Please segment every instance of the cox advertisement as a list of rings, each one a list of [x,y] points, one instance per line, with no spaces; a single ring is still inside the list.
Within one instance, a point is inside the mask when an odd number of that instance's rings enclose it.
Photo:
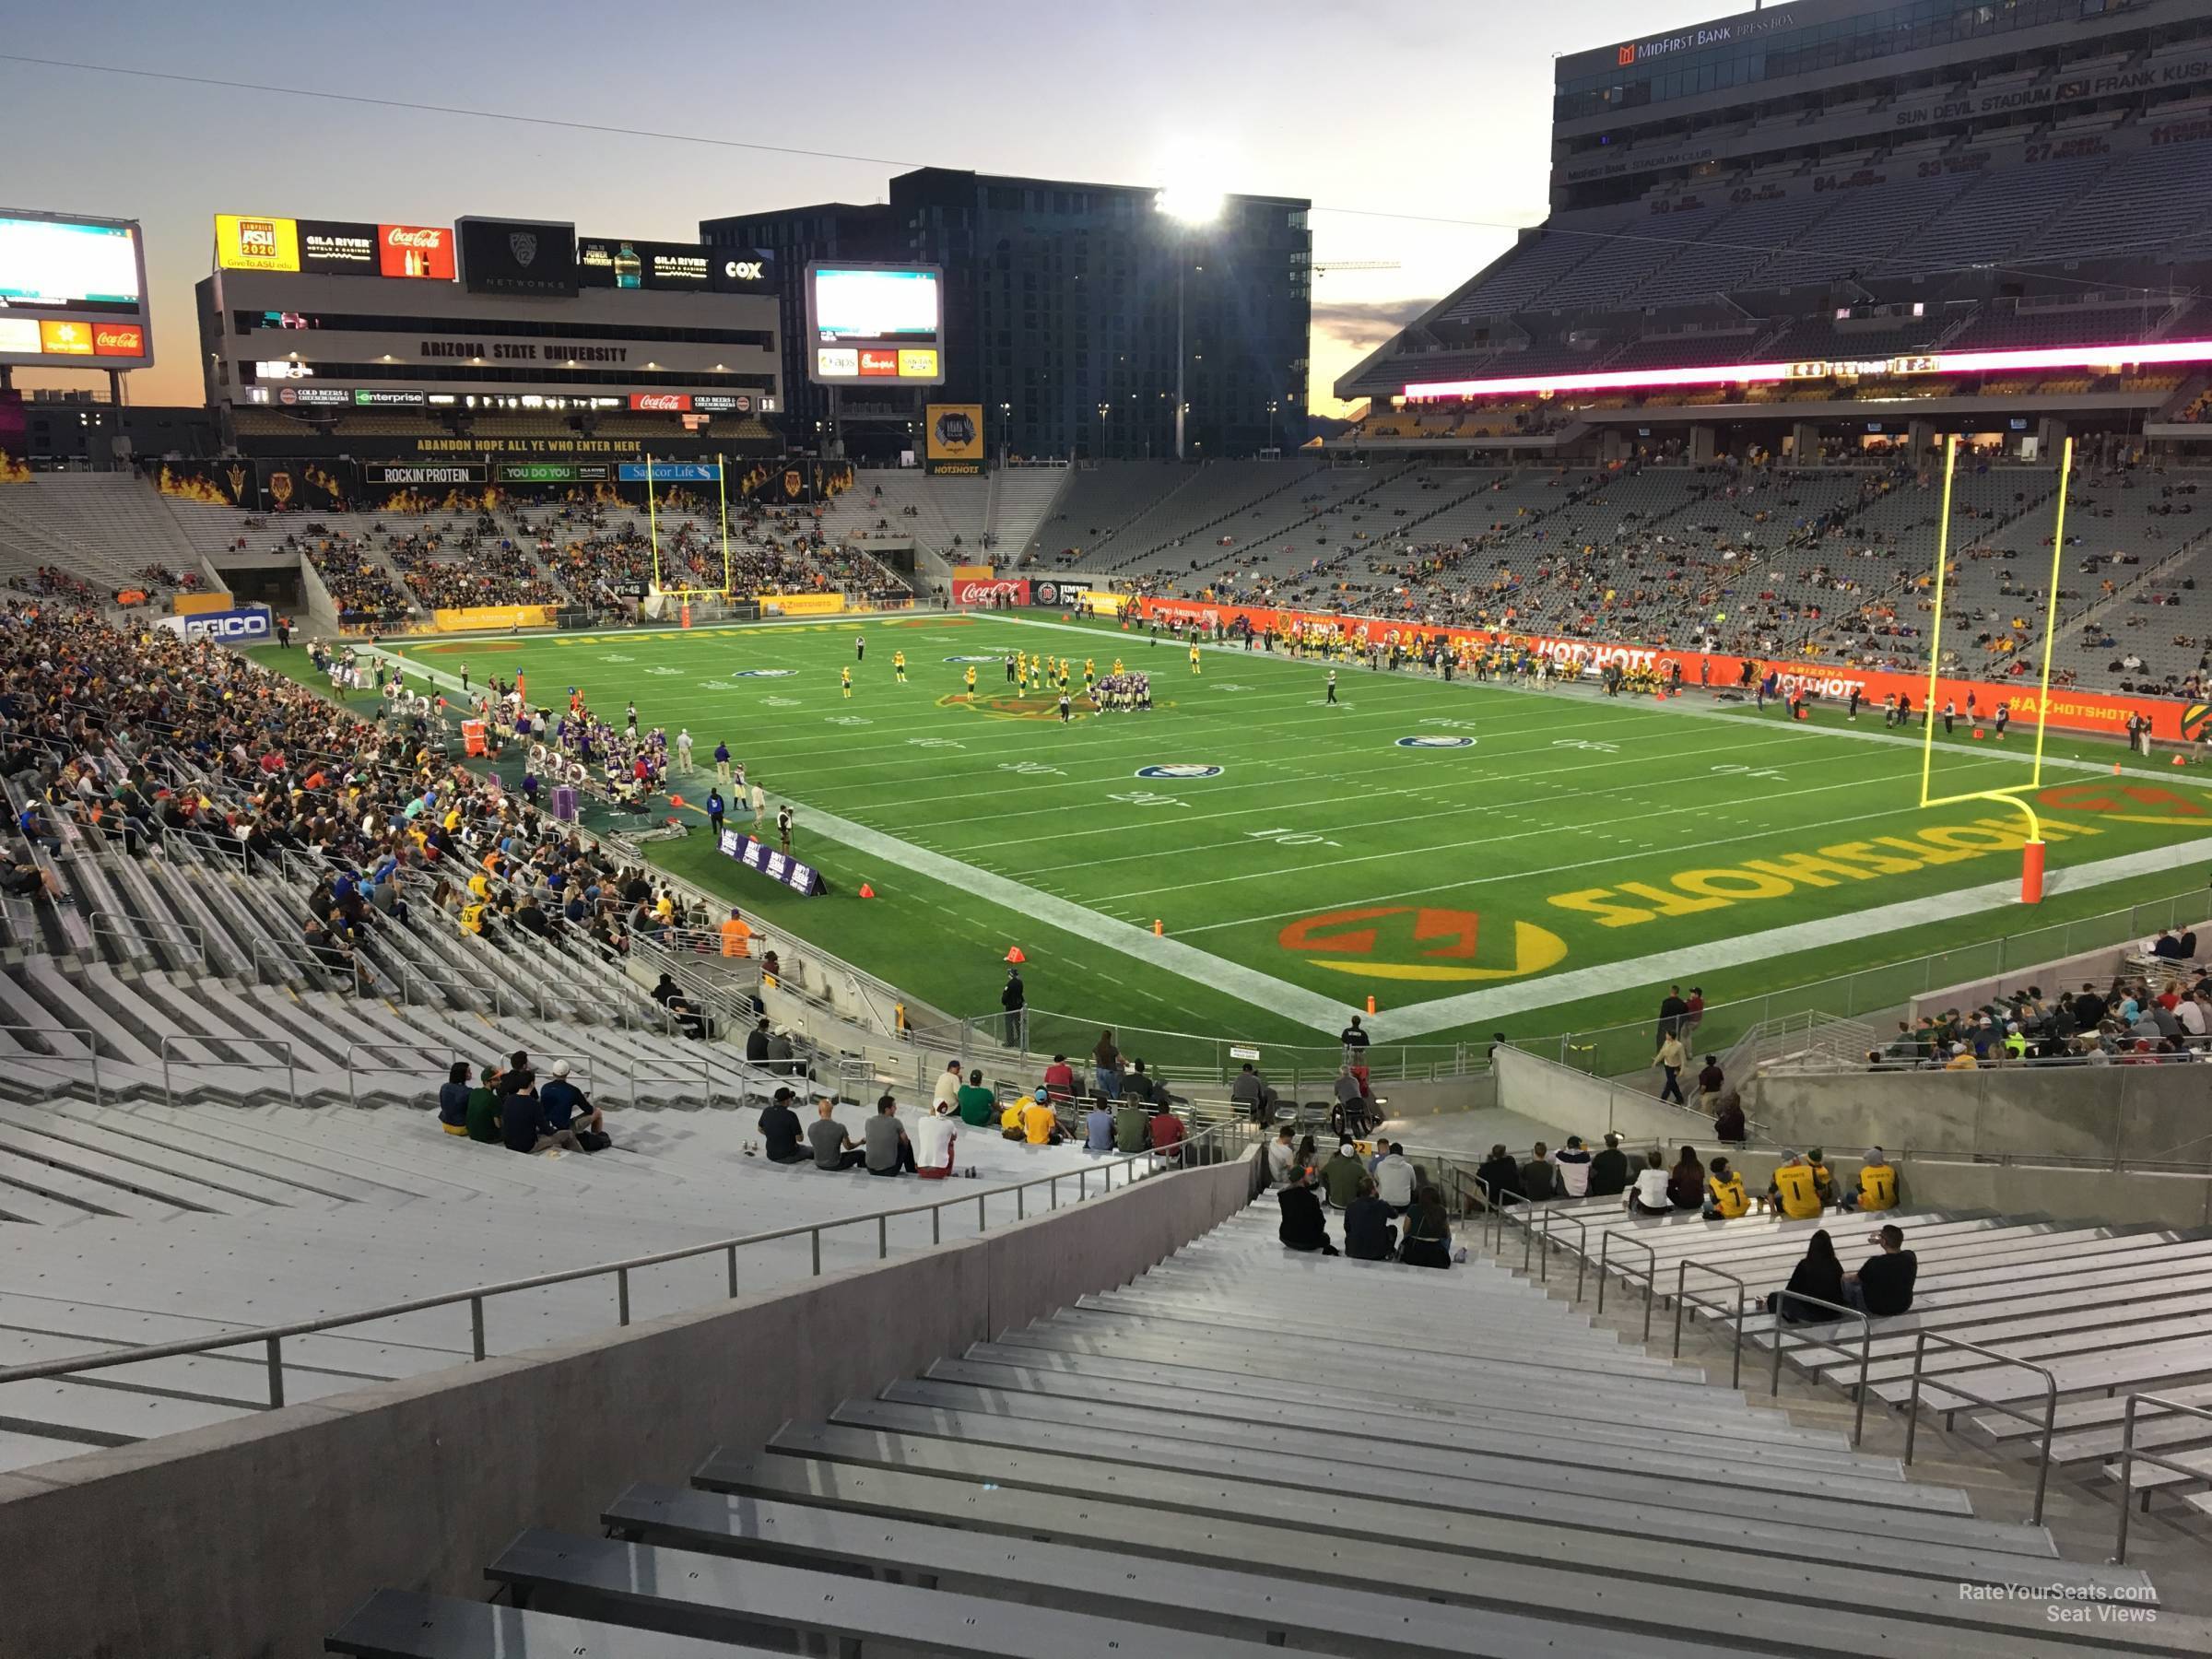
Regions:
[[[1030,583],[1027,579],[1008,578],[957,579],[950,588],[953,605],[998,608],[1028,606],[1030,602]]]
[[[1376,641],[1441,638],[1455,641],[1526,647],[1541,656],[1597,666],[1614,664],[1666,672],[1678,664],[1687,686],[1736,687],[1748,660],[1757,677],[1771,668],[1787,689],[1802,688],[1809,698],[1843,701],[1856,687],[1864,700],[1878,709],[1885,698],[1902,693],[1920,710],[1930,695],[1925,673],[1800,663],[1658,647],[1375,618],[1145,596],[1130,606],[1143,619],[1205,627],[1245,625],[1258,632],[1282,634],[1294,626],[1322,626]],[[2201,741],[2212,728],[2212,704],[2053,688],[2046,717],[2053,727],[2124,737],[2130,715],[2147,717],[2154,739],[2174,743]],[[1981,708],[2009,705],[2017,721],[2035,721],[2038,692],[2032,685],[1939,677],[1936,683],[1936,707],[1949,700],[1962,707],[1970,692]]]
[[[985,460],[983,414],[981,404],[933,404],[926,406],[925,464],[928,473],[959,476],[975,476],[982,473]]]
[[[262,642],[273,637],[272,611],[266,605],[255,605],[223,610],[162,618],[156,624],[179,633],[189,640],[213,640],[220,643],[238,645]]]

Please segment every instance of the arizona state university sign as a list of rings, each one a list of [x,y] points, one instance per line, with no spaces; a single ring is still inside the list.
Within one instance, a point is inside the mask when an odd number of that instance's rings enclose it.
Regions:
[[[1384,906],[1340,910],[1308,916],[1281,930],[1277,942],[1281,949],[1311,955],[1315,966],[1370,979],[1439,982],[1498,980],[1535,974],[1558,964],[1568,951],[1561,937],[1531,923],[1493,921],[1485,931],[1476,912],[1432,907]]]

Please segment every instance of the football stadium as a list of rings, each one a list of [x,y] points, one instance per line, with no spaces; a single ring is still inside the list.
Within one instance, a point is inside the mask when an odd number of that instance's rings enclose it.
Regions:
[[[303,15],[285,69],[265,41],[214,55],[172,17],[65,60],[0,53],[28,131],[85,131],[80,165],[25,159],[0,219],[0,1658],[967,1655],[2133,1654],[2212,1653],[2212,0],[1782,0],[1736,14],[1594,0],[1507,27],[1474,7],[1370,19],[1037,14],[1018,59],[988,29],[921,43],[888,8],[853,7],[847,45],[900,41],[902,84],[1001,120],[918,124],[891,101],[794,124],[710,77],[764,42],[702,13],[680,60],[621,38],[580,67],[510,6],[439,23],[543,92],[532,111]],[[1275,105],[1311,80],[1358,112],[1295,133]],[[1120,88],[1111,115],[1037,76],[1045,62]],[[1265,87],[1190,90],[1232,42]]]

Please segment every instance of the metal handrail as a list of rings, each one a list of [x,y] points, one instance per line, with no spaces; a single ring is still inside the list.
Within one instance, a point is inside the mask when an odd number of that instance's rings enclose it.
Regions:
[[[704,1097],[699,1104],[710,1108],[715,1104],[715,1082],[712,1064],[703,1057],[696,1060],[666,1059],[642,1063],[632,1061],[627,1069],[630,1108],[640,1106],[640,1087],[678,1084],[703,1088]],[[744,1092],[741,1086],[736,1105],[743,1108]]]
[[[91,1081],[96,1105],[104,1105],[104,1095],[100,1078],[99,1040],[93,1031],[85,1028],[10,1024],[0,1024],[0,1035],[68,1035],[82,1039],[89,1058]],[[20,1055],[16,1060],[34,1062],[53,1060],[61,1064],[75,1064],[60,1056],[41,1055]]]
[[[1733,1321],[1735,1335],[1731,1388],[1740,1388],[1743,1348],[1745,1308],[1749,1288],[1745,1280],[1704,1263],[1685,1259],[1678,1264],[1674,1314],[1673,1358],[1680,1359],[1685,1306],[1691,1304],[1718,1311],[1723,1304],[1716,1300],[1693,1297],[1686,1289],[1687,1273],[1693,1268],[1735,1285],[1736,1288]]]
[[[1872,1329],[1871,1317],[1863,1311],[1785,1288],[1774,1293],[1774,1339],[1770,1382],[1770,1397],[1778,1397],[1782,1359],[1790,1328],[1780,1313],[1783,1303],[1792,1301],[1827,1310],[1841,1317],[1859,1319],[1862,1326],[1858,1382],[1853,1391],[1856,1404],[1852,1443],[1857,1446],[1863,1439],[1865,1402],[1867,1395]],[[1807,1346],[1840,1346],[1832,1343],[1820,1343],[1808,1335]]]
[[[1575,1301],[1578,1305],[1583,1290],[1584,1272],[1588,1262],[1587,1246],[1587,1222],[1579,1217],[1560,1216],[1557,1205],[1544,1206],[1541,1241],[1543,1247],[1538,1279],[1540,1283],[1547,1283],[1549,1257],[1552,1248],[1549,1233],[1555,1217],[1578,1229],[1578,1271]]]
[[[973,1201],[978,1206],[978,1232],[987,1230],[987,1200],[1044,1185],[1050,1189],[1053,1209],[1058,1206],[1057,1184],[1065,1176],[1054,1173],[959,1197],[802,1224],[655,1253],[617,1262],[569,1269],[393,1303],[355,1312],[0,1369],[0,1384],[100,1371],[142,1361],[208,1352],[256,1343],[265,1345],[271,1409],[284,1406],[281,1344],[287,1339],[465,1303],[471,1309],[473,1359],[486,1359],[484,1305],[487,1299],[614,1274],[617,1277],[618,1324],[629,1324],[629,1275],[635,1271],[715,1253],[727,1253],[729,1297],[738,1295],[736,1253],[739,1248],[806,1235],[811,1239],[812,1277],[822,1274],[820,1235],[827,1230],[876,1222],[880,1250],[888,1250],[884,1230],[891,1218],[927,1213],[932,1217],[933,1243],[939,1242],[939,1219],[944,1209]],[[1216,1141],[1209,1150],[1222,1151],[1229,1124],[1205,1131],[1181,1145],[1189,1151]],[[1113,1160],[1122,1167],[1171,1168],[1149,1150]]]
[[[347,1077],[348,1104],[359,1107],[358,1078],[361,1072],[382,1073],[411,1077],[450,1072],[453,1065],[466,1058],[456,1049],[440,1044],[394,1042],[376,1043],[347,1042],[343,1058]],[[441,1051],[448,1057],[435,1066],[425,1065],[358,1065],[355,1056],[359,1053],[392,1053],[423,1056]]]
[[[2199,1480],[2212,1479],[2205,1468],[2180,1464],[2175,1458],[2138,1450],[2134,1442],[2138,1406],[2147,1405],[2212,1421],[2212,1409],[2159,1395],[2131,1393],[2127,1398],[2124,1411],[2119,1477],[2121,1487],[2117,1536],[2112,1561],[2124,1566],[2133,1503],[2133,1466],[2138,1460],[2158,1465],[2172,1473]],[[2143,1503],[2147,1513],[2150,1491],[2145,1490]]]
[[[1607,1229],[1601,1239],[1597,1311],[1602,1315],[1609,1269],[1609,1250],[1611,1241],[1618,1238],[1624,1244],[1644,1249],[1649,1258],[1641,1275],[1624,1265],[1622,1271],[1624,1277],[1634,1278],[1640,1277],[1646,1291],[1646,1304],[1642,1340],[1648,1346],[1652,1315],[1656,1298],[1656,1251],[1647,1241],[1623,1234],[1616,1229]]]
[[[135,939],[136,943],[175,949],[181,943],[190,947],[192,963],[205,971],[207,961],[204,935],[194,924],[169,920],[136,916],[129,912],[101,909],[91,912],[88,923],[95,937],[105,932],[112,936]],[[165,937],[154,930],[167,928],[183,935],[182,940]],[[148,930],[142,934],[132,930]]]
[[[292,1104],[298,1105],[297,1065],[294,1043],[288,1039],[228,1035],[217,1037],[171,1033],[159,1038],[158,1053],[161,1069],[165,1105],[174,1109],[171,1066],[275,1069],[269,1063],[250,1061],[195,1061],[172,1059],[171,1045],[182,1042],[243,1044],[262,1049],[281,1051],[288,1079],[288,1094]]]
[[[2058,1391],[2055,1374],[2050,1370],[1977,1344],[1920,1329],[1917,1333],[1907,1408],[1907,1426],[1903,1462],[1908,1467],[1912,1462],[1916,1438],[1920,1388],[1926,1348],[1929,1343],[1976,1353],[1999,1362],[2033,1372],[2044,1380],[2045,1407],[2035,1497],[2031,1523],[2041,1524],[2051,1460]],[[2034,1427],[2036,1418],[2014,1406],[1969,1394],[1948,1382],[1941,1382],[1941,1390],[1963,1401],[1994,1410]],[[1947,1431],[1958,1407],[1942,1408]]]

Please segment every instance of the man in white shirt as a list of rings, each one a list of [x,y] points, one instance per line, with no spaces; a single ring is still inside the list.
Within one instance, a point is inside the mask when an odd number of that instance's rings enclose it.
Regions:
[[[1378,1195],[1391,1207],[1393,1215],[1403,1215],[1414,1199],[1415,1168],[1403,1155],[1402,1144],[1391,1143],[1387,1152],[1377,1163],[1373,1171]]]
[[[948,1175],[952,1166],[958,1120],[950,1104],[940,1103],[916,1124],[912,1141],[917,1173],[922,1179],[942,1179]]]
[[[1295,1166],[1296,1157],[1293,1132],[1288,1125],[1279,1131],[1277,1140],[1267,1147],[1268,1172],[1271,1184],[1280,1186],[1288,1182]]]
[[[957,1096],[963,1081],[959,1060],[955,1059],[947,1062],[947,1070],[937,1077],[933,1096],[932,1110],[957,1105]]]
[[[2172,1012],[2186,1036],[2203,1038],[2212,1027],[2208,1026],[2205,1004],[2194,995],[2182,997]]]

